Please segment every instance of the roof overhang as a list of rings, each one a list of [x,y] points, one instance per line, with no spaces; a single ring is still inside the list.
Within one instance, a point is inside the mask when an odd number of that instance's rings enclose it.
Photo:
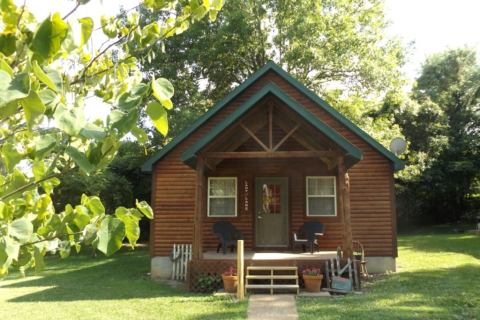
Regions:
[[[363,158],[362,151],[352,144],[342,136],[322,121],[292,98],[285,93],[277,86],[273,83],[269,82],[224,119],[217,124],[209,131],[205,134],[184,152],[181,156],[181,160],[190,167],[195,168],[197,159],[202,150],[208,146],[228,128],[234,124],[250,110],[256,106],[264,98],[268,95],[272,95],[277,98],[309,124],[334,143],[343,151],[345,158],[345,162],[349,167]]]
[[[377,141],[331,106],[326,102],[272,61],[270,61],[261,68],[211,108],[202,116],[194,122],[192,126],[183,131],[170,142],[157,152],[150,157],[142,166],[142,171],[147,172],[151,172],[154,164],[166,155],[195,131],[215,115],[219,111],[245,90],[269,71],[273,71],[295,88],[301,92],[343,125],[357,135],[390,161],[395,172],[404,168],[404,162],[397,157]]]

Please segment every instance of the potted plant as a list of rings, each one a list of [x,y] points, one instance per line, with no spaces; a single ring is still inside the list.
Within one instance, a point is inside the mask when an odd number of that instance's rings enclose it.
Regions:
[[[230,267],[222,273],[222,278],[225,292],[231,293],[235,293],[237,291],[238,279],[237,272],[236,268],[232,267]]]
[[[323,275],[320,268],[307,268],[302,271],[302,274],[305,285],[305,287],[306,291],[311,292],[319,292],[321,287],[321,284],[323,279]]]

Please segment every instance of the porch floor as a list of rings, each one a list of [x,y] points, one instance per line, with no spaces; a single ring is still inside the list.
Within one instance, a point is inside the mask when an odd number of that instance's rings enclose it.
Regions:
[[[336,257],[336,251],[319,251],[312,254],[309,252],[296,253],[294,252],[261,252],[246,251],[244,254],[244,259],[257,261],[264,260],[286,260],[284,261],[293,260],[325,260]],[[227,251],[225,255],[221,251],[218,253],[215,251],[208,251],[203,254],[203,260],[236,260],[237,256],[236,252],[231,252]]]

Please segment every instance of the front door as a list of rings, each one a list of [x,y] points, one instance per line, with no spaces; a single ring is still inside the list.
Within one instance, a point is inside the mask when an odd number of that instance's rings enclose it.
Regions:
[[[265,178],[256,178],[255,183],[255,195],[256,245],[258,247],[288,247],[288,215],[289,211],[288,204],[288,178],[284,177],[267,177]]]

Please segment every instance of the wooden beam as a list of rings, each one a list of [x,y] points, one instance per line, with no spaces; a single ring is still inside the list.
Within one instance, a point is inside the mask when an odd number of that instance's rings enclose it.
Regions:
[[[334,151],[327,150],[325,151],[274,151],[276,152],[268,151],[256,151],[234,152],[209,152],[205,153],[205,158],[222,158],[220,159],[227,158],[235,159],[242,158],[309,158],[332,157],[338,157],[338,152]]]
[[[203,255],[202,237],[202,233],[203,217],[205,205],[205,199],[206,195],[204,191],[205,191],[205,173],[204,175],[205,166],[203,157],[198,157],[197,161],[196,172],[196,186],[195,203],[194,222],[193,249],[193,260],[198,260],[202,259]]]
[[[266,151],[268,151],[269,150],[267,146],[249,129],[243,124],[241,124],[241,126],[256,142]]]
[[[338,174],[340,194],[339,195],[339,202],[342,213],[342,222],[343,226],[342,233],[342,246],[344,258],[352,258],[353,250],[353,242],[351,224],[350,201],[350,186],[348,173],[346,171],[343,157],[339,157],[338,162]]]
[[[298,124],[288,132],[276,145],[273,149],[273,151],[276,151],[279,147],[283,145],[283,144],[289,137],[295,133],[295,131],[301,126]]]
[[[268,111],[269,133],[269,150],[271,151],[273,147],[273,104],[270,103],[268,107]]]

